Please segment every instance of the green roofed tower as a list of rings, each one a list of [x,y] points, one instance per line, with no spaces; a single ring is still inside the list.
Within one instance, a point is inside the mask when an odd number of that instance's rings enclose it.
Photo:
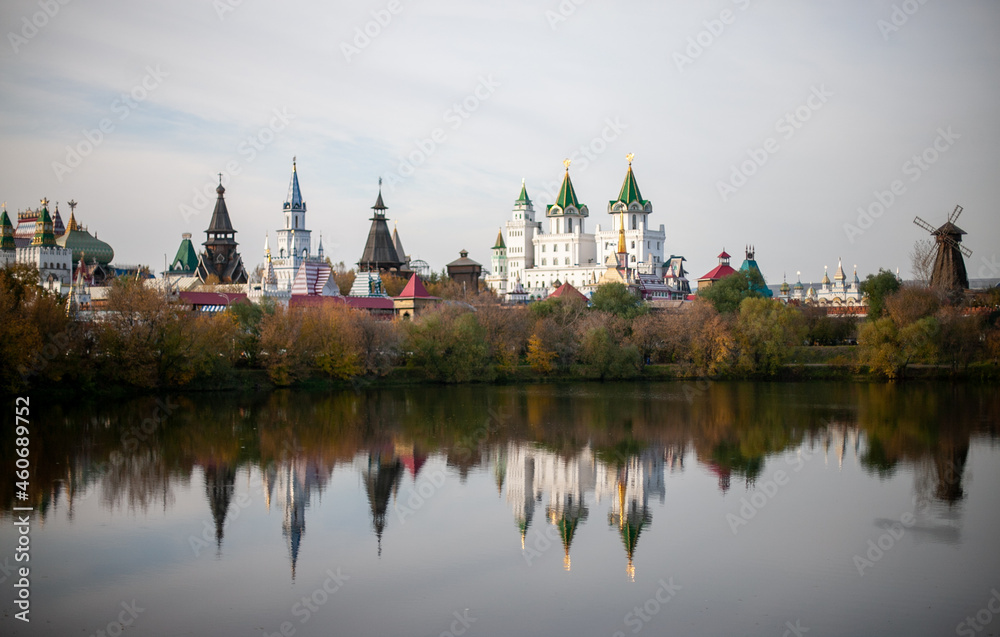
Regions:
[[[6,210],[4,207],[0,215],[0,250],[5,251],[12,251],[16,249],[16,244],[14,238],[14,229]]]
[[[183,233],[181,242],[168,270],[170,274],[190,276],[194,274],[198,264],[197,254],[193,245],[191,233]]]
[[[606,230],[602,228],[598,233],[598,255],[603,263],[613,257],[618,245],[619,230],[624,227],[629,267],[635,267],[644,272],[660,274],[664,260],[665,238],[665,227],[661,224],[657,230],[650,227],[648,219],[652,211],[651,202],[642,197],[632,166],[634,155],[630,153],[626,157],[628,164],[627,171],[617,198],[609,201],[608,208],[610,219],[610,227]]]

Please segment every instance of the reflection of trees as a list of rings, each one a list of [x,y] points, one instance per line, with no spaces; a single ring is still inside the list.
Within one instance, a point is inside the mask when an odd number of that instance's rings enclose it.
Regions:
[[[118,509],[139,510],[146,512],[152,504],[160,505],[165,510],[174,503],[175,497],[171,489],[172,477],[164,464],[162,454],[157,450],[147,448],[125,456],[118,462],[110,462],[100,479],[101,501],[108,509]]]
[[[972,433],[996,436],[1000,413],[1000,399],[988,388],[971,385],[928,386],[831,383],[771,384],[719,383],[618,383],[528,386],[409,387],[316,395],[284,391],[261,394],[189,395],[171,400],[176,406],[162,422],[150,423],[157,399],[145,397],[113,403],[38,404],[32,418],[47,425],[32,435],[32,503],[44,516],[55,506],[75,500],[99,487],[104,506],[142,510],[172,505],[171,483],[188,481],[195,466],[235,472],[247,464],[271,470],[300,455],[326,471],[372,449],[389,449],[398,442],[447,457],[448,464],[464,474],[492,461],[491,450],[508,441],[531,441],[567,457],[590,445],[600,461],[615,467],[648,447],[693,449],[697,461],[719,474],[721,483],[736,475],[752,483],[768,457],[815,439],[831,420],[862,432],[861,464],[875,474],[890,475],[900,463],[916,467],[922,478],[917,490],[934,500],[957,502],[965,496],[962,481]],[[12,472],[0,473],[0,492],[7,493],[6,510],[15,505]],[[12,437],[0,437],[0,455],[13,458]],[[209,494],[213,517],[224,503]],[[148,434],[137,428],[149,424]]]

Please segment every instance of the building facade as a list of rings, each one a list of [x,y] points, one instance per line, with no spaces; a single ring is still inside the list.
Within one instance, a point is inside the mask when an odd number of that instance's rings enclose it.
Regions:
[[[599,224],[591,228],[588,206],[579,200],[569,173],[570,160],[564,162],[565,171],[558,195],[554,203],[546,207],[544,224],[535,220],[535,211],[523,181],[520,195],[515,203],[511,218],[493,246],[491,254],[491,272],[486,282],[497,294],[525,293],[531,298],[543,298],[561,284],[568,283],[585,293],[593,292],[610,266],[658,277],[662,277],[665,227],[651,228],[649,222],[652,206],[650,202],[642,198],[631,164],[633,155],[628,155],[628,168],[619,196],[608,203],[609,225],[603,231]],[[623,230],[625,238],[626,258],[622,261],[617,252]]]

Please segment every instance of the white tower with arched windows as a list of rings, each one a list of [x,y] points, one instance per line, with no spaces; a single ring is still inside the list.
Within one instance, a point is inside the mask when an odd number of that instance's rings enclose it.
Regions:
[[[624,219],[626,246],[628,251],[629,267],[643,273],[659,274],[664,262],[665,225],[661,224],[657,230],[649,226],[649,216],[652,212],[652,206],[650,201],[642,199],[631,165],[633,155],[627,155],[629,164],[626,176],[617,199],[609,202],[608,211],[611,218],[610,228],[606,230],[599,229],[596,233],[598,256],[602,264],[617,251],[620,227]]]
[[[507,278],[509,285],[513,286],[516,281],[524,281],[524,271],[535,266],[533,239],[541,230],[541,222],[536,221],[533,205],[526,191],[524,180],[522,180],[522,189],[513,209],[511,220],[506,222],[505,234]]]
[[[276,245],[270,257],[278,289],[290,288],[300,266],[309,259],[315,260],[319,255],[311,254],[311,232],[306,226],[306,215],[307,207],[300,190],[295,159],[293,157],[293,170],[286,200],[283,205],[283,227],[276,231]]]

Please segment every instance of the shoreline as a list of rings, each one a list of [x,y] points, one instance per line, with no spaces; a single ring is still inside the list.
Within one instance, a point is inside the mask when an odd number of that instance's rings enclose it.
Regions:
[[[952,383],[990,384],[1000,382],[1000,365],[993,363],[972,363],[964,371],[941,365],[909,365],[898,379],[889,379],[869,371],[859,371],[852,365],[820,363],[788,363],[778,373],[769,377],[731,375],[720,377],[684,374],[679,364],[655,364],[645,366],[638,375],[626,378],[610,377],[602,378],[588,374],[587,365],[575,365],[565,371],[542,374],[534,371],[527,365],[521,365],[513,372],[499,377],[457,382],[447,382],[424,377],[422,370],[399,366],[383,377],[355,377],[347,380],[314,377],[281,386],[271,381],[265,369],[235,369],[217,384],[196,386],[189,385],[142,388],[131,386],[118,386],[107,388],[50,387],[44,389],[47,395],[57,400],[78,398],[84,394],[92,398],[127,398],[168,393],[184,394],[227,393],[254,393],[286,390],[312,392],[346,390],[361,390],[418,386],[477,385],[570,384],[580,383],[711,382],[802,383],[836,381],[867,384]],[[30,395],[42,389],[33,387],[22,393]]]

